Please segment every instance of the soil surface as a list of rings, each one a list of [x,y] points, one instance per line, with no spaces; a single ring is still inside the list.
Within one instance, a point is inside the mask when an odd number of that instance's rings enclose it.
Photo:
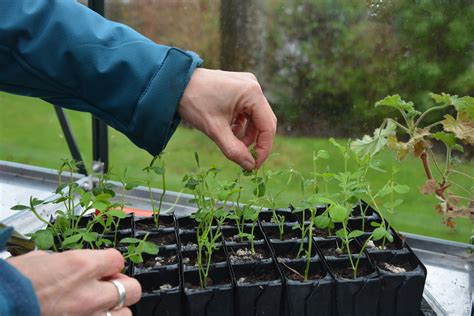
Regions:
[[[262,224],[270,223],[271,224],[279,224],[277,223],[276,223],[272,215],[273,214],[267,214],[263,215],[261,220],[260,220]],[[285,223],[294,222],[298,221],[297,220],[294,215],[289,214],[287,215],[283,215]]]
[[[383,270],[393,273],[402,273],[414,270],[414,269],[409,262],[393,264],[385,262],[382,262],[376,265]]]
[[[196,228],[198,225],[199,224],[195,221],[191,219],[181,219],[183,220],[178,220],[178,227],[181,229],[196,229]]]
[[[301,231],[298,230],[290,230],[284,231],[282,238],[283,237],[282,239],[280,238],[280,233],[278,229],[265,229],[265,233],[270,239],[284,240],[296,240],[300,238],[301,234],[297,233]]]
[[[403,245],[401,248],[400,245],[396,242],[391,243],[387,241],[386,241],[384,247],[383,244],[383,240],[380,240],[376,241],[369,241],[367,244],[367,249],[372,250],[381,250],[379,251],[388,250],[398,250],[403,249]]]
[[[231,282],[230,277],[226,277],[221,279],[217,279],[215,280],[209,277],[207,279],[207,287],[212,286],[223,285],[227,285],[231,284]],[[194,284],[190,282],[185,282],[184,287],[190,289],[202,289],[199,283],[198,284]]]
[[[154,223],[136,222],[135,225],[136,230],[148,231],[152,230],[156,230],[156,226]],[[159,224],[159,228],[170,228],[174,227],[174,223],[168,223],[164,221],[160,221]]]
[[[138,268],[159,268],[163,266],[173,265],[177,264],[179,260],[177,255],[172,255],[170,256],[158,256],[142,263],[137,265]]]
[[[193,253],[191,254],[183,254],[182,263],[187,266],[193,266],[197,267],[197,253]],[[224,252],[222,251],[216,251],[212,253],[211,264],[226,262],[226,257]]]
[[[192,242],[186,242],[188,243],[183,243],[181,244],[182,250],[193,250],[197,249],[197,244]]]
[[[315,237],[326,238],[334,235],[334,233],[330,233],[327,229],[323,229],[313,228],[313,237]]]
[[[230,236],[224,234],[224,240],[230,242],[247,242],[248,240],[246,237],[242,238],[237,234]],[[254,242],[264,240],[262,239],[264,238],[257,233],[256,232]]]
[[[353,279],[353,272],[352,267],[343,267],[339,268],[332,268],[332,271],[339,277],[349,279]],[[361,277],[366,276],[374,272],[374,270],[364,265],[359,265],[357,272],[357,277]]]
[[[242,284],[251,284],[259,282],[264,282],[273,281],[278,279],[278,277],[275,272],[271,271],[272,272],[258,273],[256,272],[258,271],[252,271],[255,272],[251,274],[244,277],[242,277],[238,278],[237,283],[237,284],[241,285]]]
[[[172,245],[177,243],[176,240],[175,233],[173,232],[160,232],[156,235],[149,235],[148,240],[149,241],[153,242],[159,245]]]
[[[152,288],[149,292],[152,293],[158,293],[172,290],[177,289],[178,285],[173,285],[169,283],[165,283],[158,286],[158,285]]]
[[[332,244],[320,244],[322,243],[318,244],[324,256],[333,256],[337,257],[342,256],[347,256],[347,251],[344,247],[344,250],[339,247],[338,248],[336,243]],[[359,250],[355,245],[351,243],[350,246],[351,254],[358,254]]]
[[[246,248],[240,248],[235,251],[232,249],[230,249],[230,260],[232,264],[246,263],[250,262],[261,261],[259,260],[267,259],[271,257],[271,254],[263,249],[259,249],[257,248],[253,254],[250,249]]]
[[[284,270],[287,278],[294,281],[305,281],[304,278],[304,268],[298,270],[291,267],[281,262],[279,263],[282,264]],[[315,280],[323,278],[326,275],[319,273],[321,272],[312,272],[310,268],[310,272],[308,276],[308,280]]]

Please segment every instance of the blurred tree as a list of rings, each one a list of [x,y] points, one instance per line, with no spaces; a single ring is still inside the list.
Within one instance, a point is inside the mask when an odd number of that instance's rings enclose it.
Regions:
[[[380,117],[385,114],[373,108],[374,102],[387,94],[398,93],[420,104],[430,104],[425,99],[428,91],[465,95],[474,93],[473,54],[474,41],[473,37],[474,5],[472,1],[452,1],[429,0],[418,1],[404,0],[399,1],[377,0],[365,2],[357,1],[327,0],[295,0],[290,3],[280,0],[273,0],[270,11],[268,60],[271,64],[269,68],[273,103],[280,119],[288,127],[301,133],[315,135],[353,135],[368,131],[380,123]]]
[[[266,23],[267,19],[266,6],[266,1],[258,0],[221,0],[220,21],[221,47],[221,68],[225,70],[242,71],[247,71],[255,73],[260,81],[264,81],[265,61],[266,31]]]

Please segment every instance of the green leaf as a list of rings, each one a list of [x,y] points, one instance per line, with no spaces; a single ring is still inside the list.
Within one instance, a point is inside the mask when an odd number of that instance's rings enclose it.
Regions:
[[[387,231],[384,226],[381,226],[377,228],[372,232],[373,241],[374,240],[376,241],[381,239],[386,235]]]
[[[314,218],[314,225],[318,228],[322,229],[327,228],[330,222],[330,218],[326,215],[319,215]]]
[[[52,201],[53,204],[58,204],[63,202],[67,200],[67,197],[63,196],[61,197],[60,197]]]
[[[163,167],[159,166],[154,166],[150,168],[156,173],[154,174],[161,175],[165,174],[165,169]]]
[[[62,246],[63,248],[67,248],[76,243],[83,237],[83,234],[81,233],[79,233],[68,237],[62,242]]]
[[[119,218],[119,219],[123,219],[127,217],[127,214],[120,210],[109,210],[108,212],[107,210],[107,215],[108,215]]]
[[[140,184],[140,182],[138,181],[132,181],[128,182],[125,186],[125,190],[127,190],[128,191],[133,189],[139,186]]]
[[[101,201],[95,201],[92,205],[92,207],[102,212],[106,210],[108,206],[107,204]]]
[[[364,231],[358,230],[354,230],[352,231],[348,234],[348,238],[351,239],[356,238],[364,234]]]
[[[385,97],[385,98],[377,102],[376,101],[375,107],[382,106],[386,106],[398,109],[398,110],[408,112],[406,113],[414,112],[414,106],[413,102],[407,102],[401,99],[401,96],[397,94],[394,95]]]
[[[92,242],[97,240],[98,233],[94,232],[87,232],[83,234],[83,240],[87,242]]]
[[[410,189],[408,185],[404,185],[398,184],[393,187],[394,191],[400,194],[404,194],[409,192]]]
[[[388,231],[387,230],[386,237],[385,235],[386,239],[390,242],[393,242],[394,240],[394,238],[392,234]]]
[[[383,204],[383,207],[389,209],[393,209],[402,204],[403,200],[401,199],[397,199],[392,202],[390,202],[390,201]]]
[[[142,263],[143,262],[143,258],[141,254],[139,252],[138,254],[134,254],[129,257],[129,260],[136,264]]]
[[[380,227],[381,223],[375,221],[371,221],[373,222],[370,222],[370,225],[373,227]]]
[[[89,204],[92,198],[92,194],[91,192],[88,192],[84,193],[81,197],[81,204],[83,207],[87,207]]]
[[[329,159],[330,158],[329,153],[325,150],[319,150],[316,156],[316,158],[327,159]]]
[[[468,117],[474,120],[474,97],[468,96],[461,97],[461,98],[456,95],[450,95],[445,93],[439,94],[430,93],[431,98],[437,103],[443,105],[451,105],[455,108],[458,113],[465,112]]]
[[[197,152],[194,152],[194,156],[198,169],[200,166],[199,156]]]
[[[339,149],[339,150],[343,155],[345,154],[347,150],[346,147],[343,146],[338,143],[334,138],[330,138],[329,141],[332,145]]]
[[[143,252],[154,255],[158,254],[159,249],[158,247],[155,243],[146,241],[144,242],[143,243]]]
[[[462,146],[459,144],[455,144],[452,149],[452,150],[456,150],[460,152],[464,153],[464,149],[463,146]]]
[[[266,191],[266,187],[265,182],[261,181],[262,182],[259,182],[257,186],[254,190],[253,193],[255,197],[259,198],[264,196]]]
[[[12,207],[11,210],[18,211],[30,210],[30,207],[25,205],[16,205]]]
[[[432,136],[433,138],[441,141],[450,149],[454,147],[456,143],[456,137],[453,133],[441,132],[443,131],[432,134]]]
[[[449,94],[443,93],[441,94],[429,93],[429,95],[436,103],[444,105],[450,105],[452,104],[451,100],[451,96]]]
[[[351,150],[355,152],[359,157],[369,156],[372,157],[385,147],[388,141],[388,137],[395,135],[396,128],[397,128],[395,123],[389,120],[386,125],[383,129],[378,128],[374,131],[373,136],[365,135],[362,139],[358,139],[350,143]]]
[[[329,214],[331,218],[334,222],[344,222],[348,215],[348,212],[346,208],[340,205],[337,204],[332,206],[329,209]]]
[[[140,241],[142,240],[135,238],[131,237],[127,237],[122,239],[121,238],[120,243],[127,244],[134,244],[142,242]]]
[[[39,250],[47,250],[51,248],[52,248],[54,242],[53,233],[49,230],[45,229],[43,230],[39,230],[35,232],[32,236],[32,238],[35,242]]]
[[[336,231],[336,236],[342,239],[346,238],[345,237],[345,231],[344,229],[340,229]]]
[[[96,196],[96,201],[100,201],[107,202],[112,198],[112,195],[105,193],[103,193]]]

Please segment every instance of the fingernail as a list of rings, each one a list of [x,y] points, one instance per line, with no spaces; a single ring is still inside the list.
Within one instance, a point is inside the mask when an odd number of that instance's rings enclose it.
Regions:
[[[255,162],[251,160],[247,160],[243,162],[242,167],[247,170],[252,170],[254,167],[255,166]]]

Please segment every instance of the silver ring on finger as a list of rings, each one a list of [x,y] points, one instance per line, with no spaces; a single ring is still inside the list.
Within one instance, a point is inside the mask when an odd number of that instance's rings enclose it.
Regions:
[[[124,286],[120,281],[116,280],[111,280],[112,283],[116,288],[118,292],[119,298],[117,303],[113,310],[117,310],[123,307],[125,303],[126,297],[126,290]],[[107,316],[109,316],[110,312],[108,312]]]
[[[106,311],[106,312],[105,316],[112,316],[112,313],[110,311]]]

